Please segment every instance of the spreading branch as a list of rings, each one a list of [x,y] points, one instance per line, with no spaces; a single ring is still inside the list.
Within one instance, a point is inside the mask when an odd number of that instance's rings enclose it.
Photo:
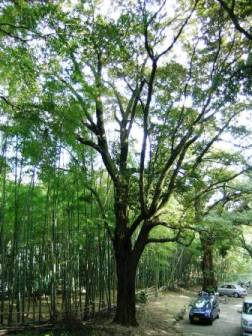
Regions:
[[[146,242],[146,244],[155,243],[164,243],[175,242],[186,247],[189,247],[192,243],[195,237],[195,235],[192,235],[187,243],[185,240],[187,239],[184,237],[182,237],[181,233],[182,233],[180,228],[177,233],[173,237],[161,238],[149,238]]]
[[[156,56],[156,60],[160,59],[163,56],[169,52],[174,46],[181,35],[184,29],[188,23],[190,19],[196,8],[199,1],[200,0],[196,0],[192,9],[187,17],[181,26],[179,30],[175,36],[174,36],[173,40],[169,46]]]
[[[248,244],[245,239],[243,234],[241,234],[240,241],[242,248],[246,250],[249,254],[252,259],[252,248],[251,244]]]
[[[13,108],[15,108],[15,105],[9,100],[4,96],[1,95],[0,98],[1,99],[8,105]]]
[[[226,12],[233,23],[236,29],[244,35],[245,37],[251,41],[252,41],[252,34],[250,33],[241,26],[237,17],[234,12],[234,6],[230,7],[227,4],[224,0],[217,0],[221,6]]]

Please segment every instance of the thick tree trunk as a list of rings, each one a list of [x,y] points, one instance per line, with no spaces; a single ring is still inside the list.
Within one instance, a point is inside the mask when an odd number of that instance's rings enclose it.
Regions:
[[[202,267],[203,279],[202,290],[204,291],[211,290],[215,290],[216,286],[216,282],[214,270],[213,255],[213,241],[210,239],[205,238],[201,237],[202,251],[203,251],[202,260]]]
[[[116,313],[114,318],[114,322],[126,326],[137,326],[135,300],[135,285],[137,265],[143,249],[142,245],[138,247],[137,252],[133,250],[132,246],[131,237],[128,230],[128,187],[127,183],[123,183],[115,187],[115,202],[116,226],[114,242],[114,248],[116,265],[117,283],[117,302]],[[126,176],[124,180],[126,181]]]
[[[114,322],[122,325],[129,326],[137,326],[136,316],[135,297],[135,287],[136,269],[135,262],[132,255],[130,250],[124,249],[116,253],[117,280],[117,304],[115,317]]]

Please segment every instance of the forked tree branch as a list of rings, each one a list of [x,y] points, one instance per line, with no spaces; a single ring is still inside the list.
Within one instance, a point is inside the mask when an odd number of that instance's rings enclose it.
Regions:
[[[251,41],[252,41],[252,34],[250,33],[241,26],[239,22],[237,17],[234,12],[234,6],[233,6],[230,8],[224,0],[217,0],[221,6],[227,13],[229,17],[233,23],[236,29],[244,35]]]
[[[179,30],[175,36],[174,36],[173,40],[170,45],[155,57],[156,60],[158,60],[163,56],[169,52],[174,46],[177,41],[181,35],[184,29],[188,23],[194,12],[196,8],[199,1],[200,0],[195,0],[194,6],[193,7],[189,14],[181,26]]]

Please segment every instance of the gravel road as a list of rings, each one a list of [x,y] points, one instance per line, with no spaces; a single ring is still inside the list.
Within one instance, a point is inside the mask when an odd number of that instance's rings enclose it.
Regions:
[[[190,336],[200,336],[204,335],[211,336],[240,336],[240,320],[241,316],[237,311],[242,305],[243,299],[229,298],[229,302],[225,304],[220,302],[220,318],[215,320],[212,325],[196,324],[190,324],[188,317],[181,321],[180,326],[183,335]]]

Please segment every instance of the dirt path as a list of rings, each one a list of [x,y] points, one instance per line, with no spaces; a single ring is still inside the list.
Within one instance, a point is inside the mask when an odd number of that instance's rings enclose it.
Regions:
[[[143,333],[138,335],[175,335],[175,332],[180,334],[176,327],[177,323],[177,320],[179,320],[183,317],[193,294],[189,292],[184,291],[180,293],[172,292],[161,295],[157,298],[147,304],[144,308],[140,309],[138,316],[139,324],[141,329]]]
[[[212,336],[240,336],[240,320],[241,316],[237,311],[241,306],[243,300],[235,298],[230,298],[229,303],[225,304],[220,304],[220,310],[221,310],[219,319],[215,320],[211,326],[207,325],[194,324],[190,324],[187,315],[184,320],[179,323],[183,335],[190,336],[199,336],[203,335]]]
[[[229,298],[228,304],[220,303],[220,318],[215,320],[212,326],[196,324],[190,324],[188,317],[189,309],[188,304],[197,293],[193,292],[186,291],[179,293],[168,293],[161,296],[152,302],[149,302],[144,309],[146,319],[142,322],[143,316],[139,318],[142,323],[142,332],[138,335],[168,335],[199,336],[240,336],[240,314],[236,311],[241,308],[243,299]],[[146,328],[149,324],[150,329],[152,328],[152,332]]]
[[[196,296],[196,292],[190,291],[182,290],[179,292],[168,292],[160,294],[157,298],[153,298],[146,304],[137,306],[137,319],[139,323],[139,327],[132,327],[128,328],[117,325],[111,323],[113,318],[101,317],[83,324],[80,329],[80,335],[99,336],[187,336],[240,336],[240,314],[236,311],[241,307],[242,299],[230,298],[228,304],[220,303],[220,318],[214,321],[212,326],[191,324],[190,325],[188,317],[189,309],[189,304]],[[84,326],[85,333],[81,330]],[[77,335],[76,331],[74,334]]]
[[[182,291],[180,292],[170,292],[161,294],[156,298],[152,298],[146,305],[137,305],[137,318],[139,325],[137,328],[126,328],[116,325],[111,324],[111,321],[99,321],[95,328],[97,332],[97,327],[100,332],[94,334],[98,336],[110,335],[123,336],[169,336],[182,335],[181,328],[176,321],[181,319],[192,297],[193,293],[188,291]],[[92,327],[94,327],[93,323]]]
[[[184,291],[179,292],[170,292],[158,295],[160,296],[151,300],[145,305],[139,305],[137,308],[137,319],[139,323],[139,327],[135,328],[124,328],[120,326],[116,326],[107,321],[99,325],[100,332],[93,335],[102,336],[108,335],[123,336],[174,336],[178,335],[185,336],[240,336],[240,314],[236,311],[241,307],[242,299],[230,298],[228,304],[220,303],[220,307],[221,311],[219,319],[214,321],[212,326],[195,324],[191,325],[188,318],[189,304],[196,295],[196,292]]]

